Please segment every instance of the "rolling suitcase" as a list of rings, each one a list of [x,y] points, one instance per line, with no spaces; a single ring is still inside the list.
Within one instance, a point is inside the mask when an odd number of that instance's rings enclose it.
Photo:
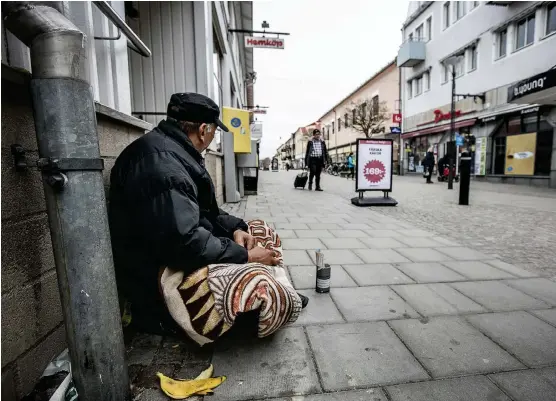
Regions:
[[[300,188],[304,189],[307,183],[308,179],[308,173],[305,171],[300,172],[302,173],[297,174],[294,183],[294,188]]]

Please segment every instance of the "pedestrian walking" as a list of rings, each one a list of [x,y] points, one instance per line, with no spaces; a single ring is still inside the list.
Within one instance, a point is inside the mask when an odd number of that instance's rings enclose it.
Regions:
[[[328,159],[327,151],[325,143],[321,139],[321,134],[320,130],[316,129],[313,132],[312,140],[308,142],[306,151],[305,162],[306,166],[308,166],[310,172],[309,177],[309,190],[312,190],[313,178],[315,181],[315,191],[322,191],[320,184],[320,178],[322,170],[325,166]]]
[[[434,155],[432,146],[430,147],[427,152],[424,161],[423,159],[423,163],[426,179],[426,183],[428,184],[432,184],[433,182],[431,178],[435,163]]]
[[[355,179],[355,166],[353,156],[353,152],[351,152],[347,158],[347,166],[350,172],[348,178],[350,177],[353,179]]]

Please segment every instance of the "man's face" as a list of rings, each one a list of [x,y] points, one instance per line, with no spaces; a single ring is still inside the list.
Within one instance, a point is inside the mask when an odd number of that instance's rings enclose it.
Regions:
[[[321,137],[320,133],[317,133],[313,135],[313,139],[317,141],[320,141]]]

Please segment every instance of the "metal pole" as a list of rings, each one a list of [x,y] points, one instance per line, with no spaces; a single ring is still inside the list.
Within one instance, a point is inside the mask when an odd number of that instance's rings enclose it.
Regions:
[[[448,189],[453,189],[453,181],[454,177],[453,174],[454,160],[454,156],[451,150],[452,146],[456,144],[454,143],[455,139],[455,81],[456,75],[455,70],[455,66],[452,66],[452,78],[451,101],[451,113],[450,118],[451,116],[450,139],[450,145],[448,151],[450,152],[449,159]]]
[[[59,287],[73,377],[80,399],[105,401],[130,400],[130,391],[113,262],[102,173],[100,170],[75,170],[56,175],[68,178],[62,190],[53,188],[48,182],[55,176],[47,172],[43,173],[45,194]],[[70,159],[77,163],[100,158],[95,109],[91,87],[81,75],[81,64],[85,62],[85,35],[56,9],[57,3],[2,2],[5,26],[24,43],[30,47],[32,68],[31,91],[39,156],[43,158]]]

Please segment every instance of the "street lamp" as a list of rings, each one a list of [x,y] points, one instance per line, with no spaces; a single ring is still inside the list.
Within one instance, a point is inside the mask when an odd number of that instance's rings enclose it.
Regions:
[[[452,67],[451,71],[452,81],[451,95],[450,130],[450,142],[454,144],[454,150],[456,150],[455,143],[455,86],[456,70],[456,66],[464,60],[464,58],[461,54],[456,56],[452,56],[444,60],[443,63],[446,68]],[[448,189],[453,189],[453,179],[454,157],[453,153],[449,150],[449,166],[448,185]],[[457,160],[457,150],[455,156]]]

